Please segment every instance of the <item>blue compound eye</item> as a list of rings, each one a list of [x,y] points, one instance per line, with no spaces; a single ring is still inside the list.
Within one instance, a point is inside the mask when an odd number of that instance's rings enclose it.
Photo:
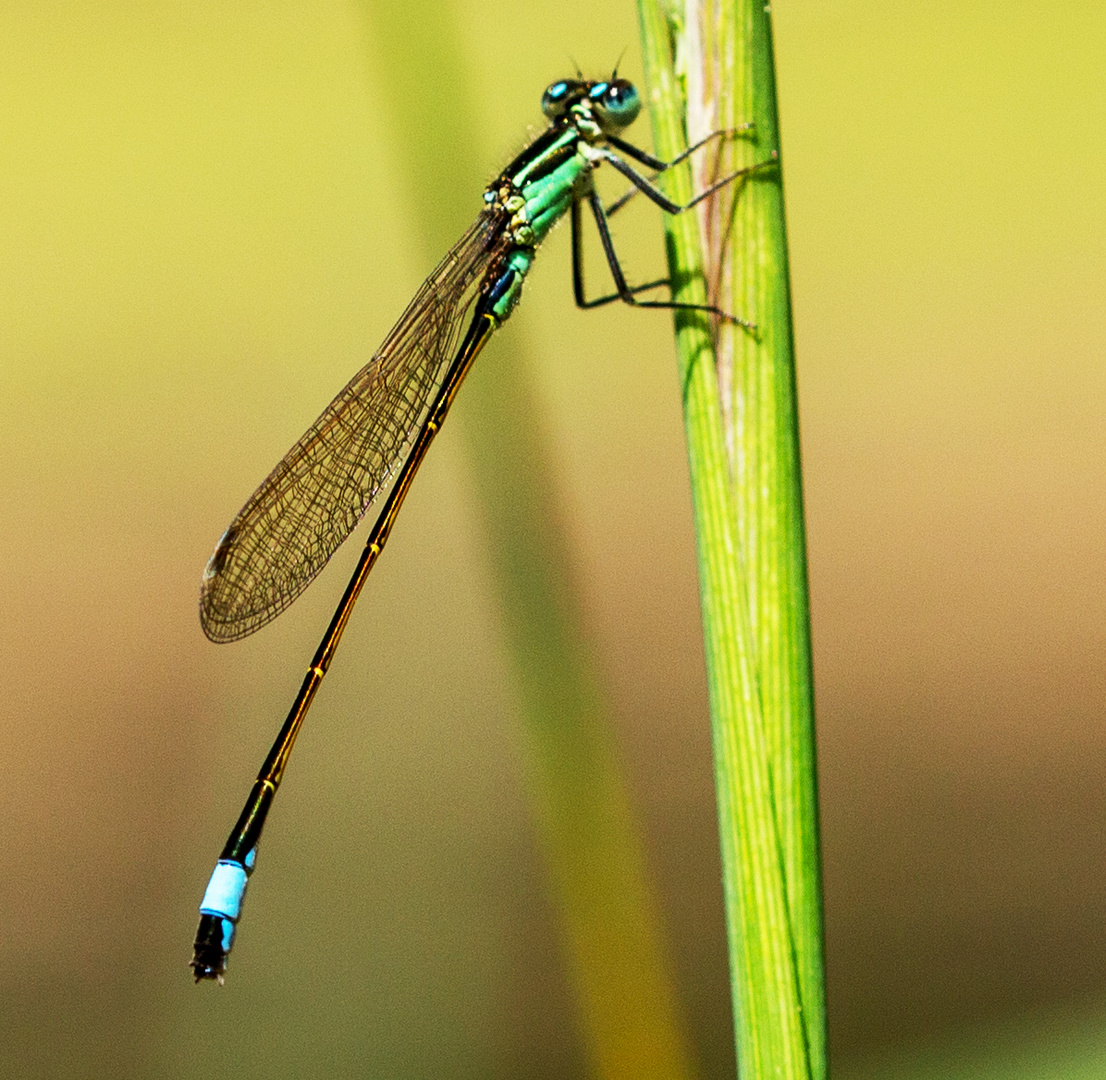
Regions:
[[[590,95],[593,101],[593,108],[602,126],[620,129],[630,125],[640,112],[641,102],[637,89],[628,80],[614,79],[607,83],[598,83],[592,89]]]
[[[555,120],[566,114],[569,103],[574,98],[574,91],[578,89],[578,83],[562,80],[549,85],[542,98],[542,110],[548,119]]]

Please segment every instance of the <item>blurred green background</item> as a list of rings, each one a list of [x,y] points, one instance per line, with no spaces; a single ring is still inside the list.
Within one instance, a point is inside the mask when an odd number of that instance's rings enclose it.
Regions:
[[[421,135],[384,82],[397,52],[417,64],[419,20],[446,20],[456,37],[463,89],[428,55],[422,77],[474,102],[472,158],[440,168],[490,178],[540,124],[540,91],[573,68],[640,75],[632,4],[426,4],[399,45],[381,39],[372,3],[32,3],[10,0],[0,10],[0,505],[3,767],[0,804],[0,1075],[13,1077],[374,1076],[581,1076],[586,1064],[526,798],[515,694],[461,424],[448,425],[423,470],[311,716],[270,825],[226,987],[193,987],[186,965],[205,879],[356,556],[356,542],[282,620],[245,643],[218,649],[202,638],[195,611],[200,570],[222,530],[262,477],[373,350],[442,251],[427,250],[402,146]],[[831,1048],[837,1076],[1097,1076],[1106,1072],[1106,571],[1106,79],[1106,11],[1091,3],[776,2],[774,8],[806,474],[824,836]],[[557,480],[549,495],[571,541],[574,577],[645,842],[686,1022],[704,1078],[734,1073],[690,508],[669,321],[662,315],[572,307],[566,229],[545,246],[520,311],[500,336],[525,355]],[[642,278],[660,265],[660,227],[646,206],[619,226],[619,246]],[[496,378],[494,341],[470,379]]]

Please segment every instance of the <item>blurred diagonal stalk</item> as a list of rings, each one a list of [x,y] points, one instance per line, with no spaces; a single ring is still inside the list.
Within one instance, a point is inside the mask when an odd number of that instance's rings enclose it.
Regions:
[[[665,218],[670,272],[677,298],[698,305],[709,301],[756,323],[755,333],[683,312],[675,320],[697,535],[739,1070],[741,1077],[819,1078],[826,1076],[824,974],[811,659],[792,330],[781,180],[778,161],[719,192],[695,214]],[[780,147],[769,12],[763,0],[689,0],[683,8],[639,0],[648,91],[657,153],[668,160],[712,131],[752,127],[695,158],[696,183],[686,167],[665,175],[668,193],[681,204],[719,175],[767,162]]]
[[[570,579],[567,544],[551,499],[556,490],[525,362],[511,335],[500,335],[466,385],[456,417],[465,433],[522,703],[529,753],[530,792],[567,941],[580,1019],[597,1077],[691,1079],[693,1072],[666,966],[639,838],[617,763],[610,724]],[[398,148],[424,228],[428,267],[446,249],[481,207],[480,195],[491,177],[478,174],[472,149],[480,144],[467,78],[447,9],[432,12],[403,0],[374,0],[366,5],[369,27],[384,76],[380,86],[410,136]],[[536,109],[542,85],[519,88],[532,95]]]

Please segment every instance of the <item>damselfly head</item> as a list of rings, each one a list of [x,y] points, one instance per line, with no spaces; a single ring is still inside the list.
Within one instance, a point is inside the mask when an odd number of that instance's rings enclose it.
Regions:
[[[640,112],[641,102],[637,89],[627,80],[613,77],[609,80],[594,81],[580,80],[560,80],[547,87],[542,100],[542,109],[547,118],[555,122],[567,115],[574,105],[584,103],[601,128],[608,130],[620,130],[630,125]]]

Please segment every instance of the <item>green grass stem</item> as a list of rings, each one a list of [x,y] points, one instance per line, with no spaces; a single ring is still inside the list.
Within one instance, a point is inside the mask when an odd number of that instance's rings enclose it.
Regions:
[[[709,300],[756,323],[755,333],[690,313],[676,313],[675,321],[697,538],[739,1071],[741,1077],[825,1078],[826,1074],[824,972],[810,641],[791,313],[779,161],[710,199],[701,212],[666,218],[666,239],[674,296],[697,305]],[[721,155],[708,150],[697,156],[698,186],[735,169],[770,161],[779,144],[769,12],[762,0],[689,1],[685,10],[664,9],[657,0],[639,0],[648,98],[657,153],[667,159],[710,131],[754,125],[740,137],[727,140]],[[692,168],[678,168],[664,179],[670,196],[685,204],[693,191]]]

